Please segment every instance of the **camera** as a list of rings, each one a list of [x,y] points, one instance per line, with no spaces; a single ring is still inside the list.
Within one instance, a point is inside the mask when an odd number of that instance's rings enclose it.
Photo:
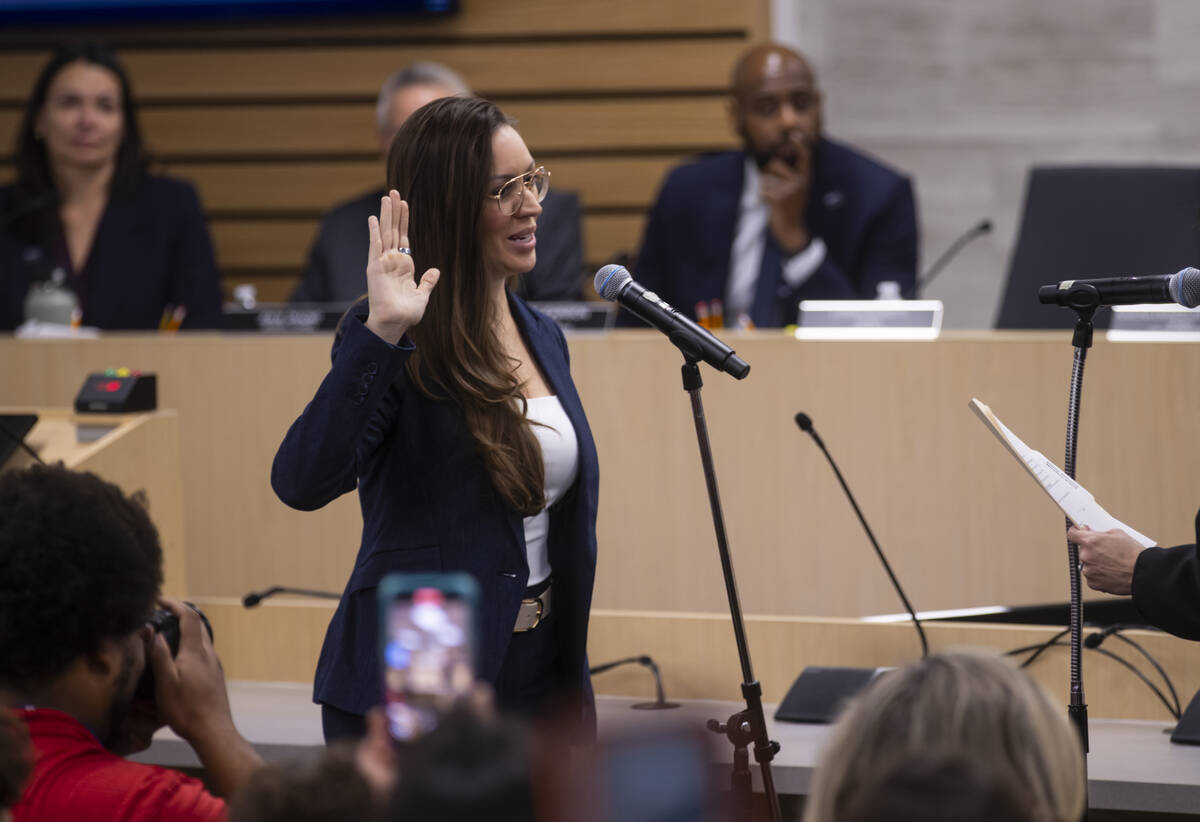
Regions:
[[[179,617],[173,611],[157,607],[147,622],[154,630],[155,634],[163,634],[173,658],[177,655],[181,638]],[[134,699],[154,701],[155,687],[152,667],[147,656],[143,675],[137,687]],[[185,602],[200,618],[211,639],[213,638],[213,631],[210,623],[205,614],[196,606],[189,602]]]

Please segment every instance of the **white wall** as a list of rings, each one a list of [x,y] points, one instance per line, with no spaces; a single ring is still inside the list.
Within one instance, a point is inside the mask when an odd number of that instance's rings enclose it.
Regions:
[[[947,327],[991,327],[1015,237],[1026,171],[1032,163],[1200,164],[1200,3],[1196,0],[772,0],[772,26],[776,39],[797,47],[813,60],[826,99],[826,129],[909,173],[916,184],[922,231],[922,265],[927,265],[981,216],[993,219],[993,235],[977,240],[927,289],[926,296],[945,300]]]

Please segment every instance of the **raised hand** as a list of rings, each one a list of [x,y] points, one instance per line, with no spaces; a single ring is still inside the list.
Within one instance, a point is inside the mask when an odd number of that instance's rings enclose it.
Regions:
[[[417,324],[423,316],[430,294],[441,275],[437,268],[426,269],[418,284],[415,275],[415,267],[408,246],[408,206],[393,189],[382,199],[379,217],[368,217],[369,247],[366,273],[368,290],[368,316],[365,326],[388,343],[396,344],[408,329]]]

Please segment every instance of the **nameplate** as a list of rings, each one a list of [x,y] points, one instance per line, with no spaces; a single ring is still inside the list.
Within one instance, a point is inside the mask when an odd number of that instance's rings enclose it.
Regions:
[[[605,330],[611,328],[615,321],[615,302],[564,301],[562,302],[533,302],[531,305],[554,320],[562,328],[568,330]]]
[[[1113,313],[1106,339],[1110,341],[1138,341],[1149,342],[1200,341],[1200,309],[1189,309],[1176,304],[1113,306]]]
[[[939,336],[944,307],[941,300],[805,300],[799,303],[799,316],[794,336],[802,340],[933,340]]]
[[[284,304],[260,304],[251,310],[227,305],[223,310],[224,329],[228,331],[245,331],[271,333],[310,333],[334,330],[349,304],[336,303]]]

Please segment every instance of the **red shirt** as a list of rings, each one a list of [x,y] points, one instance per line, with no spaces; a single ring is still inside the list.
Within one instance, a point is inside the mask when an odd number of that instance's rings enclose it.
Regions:
[[[200,781],[173,770],[128,761],[105,749],[89,729],[70,715],[53,709],[33,709],[15,711],[28,727],[35,752],[34,770],[20,800],[12,810],[14,822],[215,822],[226,819],[226,803],[209,793]]]

